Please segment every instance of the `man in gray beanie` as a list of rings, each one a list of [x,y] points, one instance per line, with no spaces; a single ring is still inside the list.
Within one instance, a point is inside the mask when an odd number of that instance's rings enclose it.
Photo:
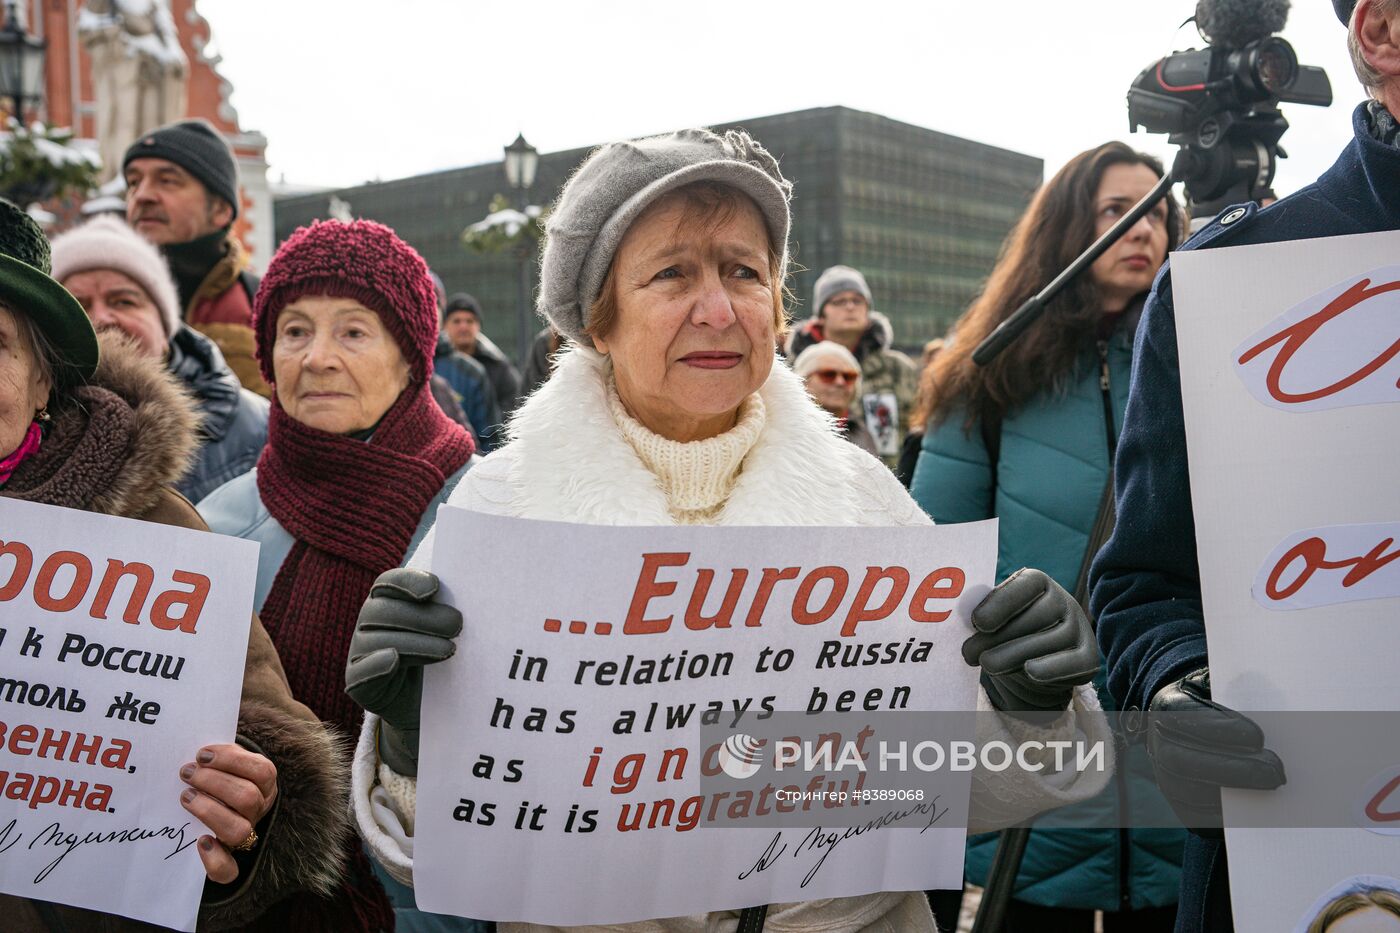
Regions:
[[[244,386],[266,397],[269,393],[253,355],[253,339],[250,323],[258,279],[248,271],[249,257],[231,228],[239,213],[240,192],[237,165],[231,149],[217,129],[204,120],[182,120],[154,130],[130,144],[121,166],[126,184],[126,220],[165,255],[179,294],[180,318],[215,342]]]
[[[157,359],[190,390],[201,412],[200,447],[194,463],[175,488],[194,503],[225,482],[253,468],[266,442],[269,402],[242,387],[213,342],[182,323],[176,287],[160,252],[119,219],[102,215],[56,238],[52,245],[53,277],[76,297],[98,330],[111,329],[123,332],[148,356]]]
[[[913,413],[918,386],[918,370],[906,355],[891,348],[893,332],[889,319],[872,308],[873,296],[865,277],[859,270],[842,264],[826,269],[816,281],[812,306],[814,315],[791,333],[787,346],[788,357],[793,361],[807,348],[824,340],[836,341],[851,352],[862,365],[862,388],[859,403],[866,426],[875,439],[878,454],[887,465],[894,468]]]

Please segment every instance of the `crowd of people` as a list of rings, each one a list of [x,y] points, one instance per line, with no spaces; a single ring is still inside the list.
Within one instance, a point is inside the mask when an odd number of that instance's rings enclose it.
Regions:
[[[26,212],[0,201],[0,497],[223,533],[260,544],[237,742],[191,749],[180,803],[209,830],[196,846],[207,874],[201,929],[479,931],[493,925],[417,911],[412,887],[423,667],[452,656],[463,621],[430,572],[436,512],[444,502],[498,515],[604,525],[922,526],[999,518],[998,584],[977,607],[961,659],[981,671],[978,703],[1001,732],[979,740],[1109,734],[1103,710],[1213,710],[1224,724],[1217,738],[1153,731],[1118,751],[1112,773],[975,772],[965,878],[986,885],[999,830],[1062,807],[1110,829],[1032,829],[1004,927],[1012,931],[1231,931],[1220,787],[1277,788],[1286,772],[1251,721],[1211,700],[1185,441],[1168,252],[1400,228],[1400,0],[1334,0],[1369,100],[1355,109],[1353,138],[1319,181],[1265,209],[1251,203],[1188,238],[1186,211],[1168,195],[1146,214],[993,363],[979,367],[972,349],[1158,183],[1163,166],[1117,141],[1074,156],[1035,193],[973,304],[914,362],[862,271],[842,264],[821,271],[800,322],[786,303],[793,184],[757,139],[696,129],[599,147],[574,171],[547,217],[537,308],[546,323],[518,368],[484,331],[489,318],[472,294],[453,292],[393,230],[369,220],[316,222],[288,237],[258,280],[232,225],[239,214],[238,175],[230,149],[208,123],[182,120],[133,141],[125,156],[126,218],[96,217],[49,240]],[[961,891],[878,894],[666,920],[625,926],[627,930],[951,931]],[[137,922],[0,895],[6,930],[142,930]],[[1310,931],[1361,919],[1400,929],[1400,894],[1360,887],[1330,902]],[[1172,813],[1184,828],[1132,828],[1134,815]]]

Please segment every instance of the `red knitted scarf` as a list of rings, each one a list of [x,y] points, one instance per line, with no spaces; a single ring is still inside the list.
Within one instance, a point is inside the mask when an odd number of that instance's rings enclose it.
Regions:
[[[357,734],[363,711],[345,694],[344,674],[349,642],[360,610],[377,575],[400,564],[431,501],[473,452],[470,435],[440,412],[424,382],[409,387],[385,415],[367,442],[314,429],[292,419],[275,400],[271,408],[268,442],[258,462],[257,481],[262,503],[296,541],[277,575],[261,611],[262,620],[277,649],[295,697],[351,737]]]
[[[349,642],[361,607],[377,575],[400,564],[429,505],[447,481],[472,455],[473,443],[466,431],[443,415],[424,382],[407,388],[366,442],[309,428],[286,414],[274,397],[270,415],[268,442],[258,462],[257,481],[262,503],[295,541],[261,609],[262,620],[279,653],[294,696],[353,740],[363,713],[345,692],[344,674]],[[335,903],[309,897],[294,898],[272,913],[298,930],[392,930],[394,915],[357,841],[350,841],[348,874]]]

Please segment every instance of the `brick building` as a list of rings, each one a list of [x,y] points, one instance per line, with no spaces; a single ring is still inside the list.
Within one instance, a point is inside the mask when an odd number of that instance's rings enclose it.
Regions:
[[[186,116],[206,118],[225,135],[239,162],[243,193],[237,231],[251,251],[255,266],[264,267],[274,247],[272,197],[268,186],[264,153],[268,141],[261,134],[241,129],[237,112],[228,102],[232,87],[218,72],[219,56],[212,53],[209,23],[197,12],[195,0],[169,0],[170,12],[188,65]],[[27,120],[39,119],[54,125],[74,128],[80,143],[96,137],[95,100],[89,55],[80,38],[78,24],[83,5],[82,0],[21,0],[17,8],[27,32],[46,41],[45,94],[39,109],[26,114]]]
[[[779,158],[785,175],[794,181],[793,238],[796,270],[789,283],[800,302],[793,313],[802,318],[817,274],[830,265],[843,262],[863,269],[875,294],[875,305],[894,320],[897,343],[911,349],[942,333],[972,300],[993,265],[1001,243],[1043,179],[1043,160],[843,107],[829,107],[751,119],[715,127],[747,129]],[[519,307],[518,264],[513,256],[472,254],[461,245],[461,231],[484,216],[494,195],[508,192],[500,162],[276,200],[275,207],[278,242],[299,226],[330,214],[332,197],[348,203],[351,214],[389,224],[416,247],[445,281],[449,290],[469,290],[484,303],[486,332],[507,352],[514,352]],[[588,148],[543,154],[531,201],[549,204]]]

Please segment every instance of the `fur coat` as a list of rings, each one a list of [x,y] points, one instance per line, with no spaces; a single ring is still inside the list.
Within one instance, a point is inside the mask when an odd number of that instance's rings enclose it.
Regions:
[[[511,441],[472,469],[447,502],[489,514],[604,525],[674,525],[663,490],[617,427],[607,403],[610,361],[592,350],[576,346],[561,356],[552,378],[523,403],[511,423]],[[734,489],[714,524],[723,525],[895,526],[928,525],[932,522],[881,462],[841,437],[834,421],[809,398],[798,376],[777,362],[760,392],[767,414],[765,426],[745,459]],[[768,914],[766,930],[832,933],[935,933],[932,919],[922,892],[880,894],[775,906]],[[973,776],[972,831],[985,831],[1013,825],[1036,813],[1091,797],[1106,785],[1108,772],[1029,778],[980,772]],[[408,884],[412,879],[411,840],[382,790],[375,795],[379,765],[375,741],[379,719],[369,714],[364,724],[352,771],[352,796],[360,832],[388,872]],[[1113,747],[1108,727],[1091,687],[1078,690],[1069,713],[1052,726],[1035,728],[1011,717],[979,717],[979,730],[989,719],[1001,719],[1000,735],[979,735],[985,741],[1072,739],[1077,731]],[[592,929],[647,933],[718,933],[735,929],[737,913],[719,913]],[[408,565],[428,569],[435,537],[431,530]],[[510,933],[551,929],[522,924],[501,924]],[[979,709],[992,710],[979,688]]]
[[[120,338],[102,334],[100,366],[91,384],[75,389],[67,403],[55,405],[54,423],[38,452],[22,464],[0,492],[1,496],[200,530],[206,527],[192,505],[170,487],[185,472],[197,446],[198,411],[175,379]],[[345,780],[335,742],[309,709],[292,699],[278,656],[260,622],[254,616],[248,645],[237,732],[237,742],[272,759],[278,771],[278,797],[258,828],[263,840],[240,864],[239,878],[231,885],[207,884],[199,919],[199,930],[233,929],[249,923],[274,904],[297,892],[329,893],[340,878],[344,835],[350,830],[343,806]],[[0,895],[0,924],[6,932],[59,931],[66,933],[123,933],[159,929],[143,922],[81,909]]]

